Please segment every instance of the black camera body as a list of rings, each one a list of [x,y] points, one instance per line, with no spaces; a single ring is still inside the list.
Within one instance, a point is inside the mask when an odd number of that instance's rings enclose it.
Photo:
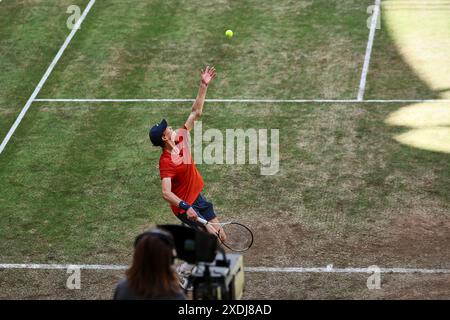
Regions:
[[[226,254],[224,250],[218,244],[217,237],[209,233],[191,228],[178,225],[159,225],[158,227],[171,233],[174,239],[177,258],[195,266],[191,274],[188,279],[188,283],[193,285],[193,300],[230,300],[241,299],[243,294],[245,285],[243,256],[240,254]]]
[[[194,269],[190,277],[193,285],[193,296],[194,300],[236,300],[241,299],[244,291],[245,283],[243,257],[241,254],[230,254],[226,255],[227,259],[227,265],[223,265],[223,256],[220,252],[212,263],[199,263]]]

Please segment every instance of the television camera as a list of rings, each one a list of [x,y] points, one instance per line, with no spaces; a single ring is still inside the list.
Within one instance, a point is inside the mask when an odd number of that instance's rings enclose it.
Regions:
[[[188,278],[188,282],[185,291],[189,284],[193,286],[193,300],[232,300],[241,299],[244,291],[244,269],[243,258],[241,254],[227,254],[222,247],[219,246],[216,236],[196,229],[178,225],[158,225],[158,227],[171,233],[174,239],[176,249],[177,258],[195,266],[191,274]]]

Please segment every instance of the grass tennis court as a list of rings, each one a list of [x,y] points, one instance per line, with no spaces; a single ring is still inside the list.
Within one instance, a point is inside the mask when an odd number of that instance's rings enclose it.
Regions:
[[[449,137],[450,115],[449,42],[450,1],[442,1],[416,8],[401,1],[381,1],[381,28],[376,30],[364,99],[383,100],[378,102],[355,102],[368,42],[367,9],[374,1],[347,0],[281,1],[134,1],[132,5],[122,1],[96,1],[39,93],[37,99],[194,99],[197,92],[199,70],[207,64],[215,65],[219,75],[209,89],[207,99],[286,99],[331,100],[319,102],[206,102],[202,118],[203,129],[279,129],[280,170],[276,175],[261,176],[259,165],[198,164],[198,168],[205,181],[205,193],[223,219],[237,219],[254,228],[255,244],[244,256],[245,267],[324,267],[332,263],[335,268],[367,267],[373,265],[390,268],[450,269],[450,164]],[[125,265],[130,262],[134,236],[153,225],[178,222],[162,198],[158,166],[160,151],[149,144],[148,127],[165,117],[174,128],[183,124],[189,112],[192,102],[34,101],[0,157],[0,263],[79,264]],[[78,5],[83,11],[89,1],[1,1],[0,8],[0,137],[5,137],[70,31],[66,26],[68,5]],[[245,299],[289,299],[354,298],[373,299],[450,298],[450,274],[383,274],[381,290],[367,290],[365,274],[248,272]],[[58,298],[109,299],[121,271],[83,271],[82,290],[66,290],[64,271],[0,269],[1,298]],[[225,39],[224,30],[234,28],[234,38]],[[439,122],[424,110],[439,110]],[[421,124],[408,119],[411,107]],[[423,41],[411,43],[410,34]],[[435,102],[407,102],[429,99]]]

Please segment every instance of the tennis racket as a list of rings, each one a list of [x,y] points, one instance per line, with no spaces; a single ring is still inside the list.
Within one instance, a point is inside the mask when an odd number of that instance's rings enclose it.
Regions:
[[[233,251],[238,252],[243,252],[247,250],[252,246],[253,242],[253,234],[251,230],[246,226],[240,223],[236,222],[215,223],[211,223],[206,220],[201,218],[197,218],[198,222],[205,226],[210,225],[214,227],[219,227],[222,231],[217,232],[217,236],[220,242],[227,248]],[[225,240],[219,233],[220,232],[224,232],[225,236]]]

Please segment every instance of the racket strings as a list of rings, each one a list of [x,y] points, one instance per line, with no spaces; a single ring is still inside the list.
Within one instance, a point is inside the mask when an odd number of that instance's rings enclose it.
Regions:
[[[223,232],[225,233],[226,239],[223,243],[227,247],[232,250],[238,251],[242,251],[248,249],[252,244],[253,240],[253,236],[250,230],[248,230],[245,226],[235,223],[227,224],[222,226]]]

